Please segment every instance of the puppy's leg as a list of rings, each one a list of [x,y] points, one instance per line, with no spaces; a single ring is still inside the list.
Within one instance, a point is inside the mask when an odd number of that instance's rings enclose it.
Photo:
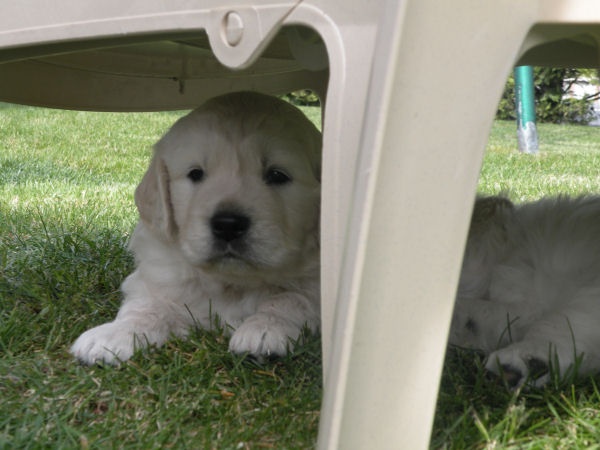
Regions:
[[[93,328],[83,333],[72,346],[70,351],[77,359],[86,364],[102,363],[117,364],[130,358],[136,349],[144,348],[150,345],[162,346],[171,335],[185,336],[189,328],[191,319],[186,317],[185,313],[179,306],[165,300],[160,300],[153,298],[152,290],[137,278],[134,272],[124,284],[125,300],[115,320]]]
[[[493,373],[503,376],[511,386],[517,387],[525,383],[528,379],[534,386],[541,386],[548,382],[550,367],[558,372],[559,376],[564,376],[570,368],[576,367],[578,376],[597,371],[600,366],[600,330],[598,326],[597,312],[581,310],[550,314],[533,323],[520,341],[491,353],[488,358],[486,368]]]
[[[288,292],[266,299],[259,305],[256,313],[246,318],[234,332],[229,343],[229,348],[233,353],[242,354],[249,354],[258,358],[285,355],[293,342],[299,338],[304,326],[313,332],[319,329],[319,305],[300,294]]]

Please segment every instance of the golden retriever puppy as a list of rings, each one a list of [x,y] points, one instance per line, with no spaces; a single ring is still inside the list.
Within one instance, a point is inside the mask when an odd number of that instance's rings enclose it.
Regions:
[[[549,369],[552,365],[561,376],[576,367],[580,376],[600,371],[600,197],[588,196],[573,198],[563,196],[517,205],[502,197],[488,197],[476,199],[462,270],[450,336],[450,344],[481,350],[487,354],[486,369],[504,377],[513,388],[523,385],[528,379],[534,385],[541,386],[549,380]]]
[[[297,108],[276,98],[256,93],[229,94],[212,99],[177,122],[156,145],[153,159],[135,194],[140,220],[132,236],[130,246],[135,256],[136,269],[122,284],[124,300],[115,320],[91,329],[82,334],[71,347],[72,354],[84,363],[114,363],[130,359],[135,349],[151,345],[160,346],[172,335],[182,337],[193,327],[211,328],[216,320],[231,333],[229,347],[232,352],[259,357],[285,354],[304,328],[316,331],[320,326],[319,234],[321,134]]]

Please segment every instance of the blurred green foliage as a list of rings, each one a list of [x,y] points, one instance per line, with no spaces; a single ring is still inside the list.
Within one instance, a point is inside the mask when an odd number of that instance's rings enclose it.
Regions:
[[[589,84],[598,85],[598,73],[592,69],[555,68],[534,67],[534,74],[536,117],[538,122],[551,123],[571,123],[588,124],[593,118],[594,114],[592,102],[600,97],[597,92],[577,98],[567,95],[570,90],[577,85]],[[514,76],[511,74],[507,81],[504,92],[500,101],[496,117],[502,120],[516,120],[515,95],[515,85]]]
[[[313,91],[306,89],[294,91],[287,94],[286,97],[292,104],[303,106],[320,106],[320,100],[317,94]]]

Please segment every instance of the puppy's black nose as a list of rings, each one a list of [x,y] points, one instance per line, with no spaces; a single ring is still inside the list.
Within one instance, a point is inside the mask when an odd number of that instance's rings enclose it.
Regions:
[[[223,241],[230,242],[244,236],[250,227],[250,220],[247,216],[234,212],[223,211],[216,214],[210,219],[210,224],[213,236],[218,239]]]

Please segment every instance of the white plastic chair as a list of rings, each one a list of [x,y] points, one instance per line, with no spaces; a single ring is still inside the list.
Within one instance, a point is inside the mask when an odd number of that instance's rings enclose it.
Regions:
[[[376,3],[368,0],[229,1],[225,0],[104,0],[26,0],[0,4],[0,100],[55,107],[102,110],[155,110],[193,107],[206,98],[228,90],[254,89],[275,94],[307,86],[325,94],[322,218],[323,341],[325,386],[318,445],[323,449],[416,449],[428,446],[461,257],[484,146],[506,76],[515,63],[574,67],[599,66],[600,4],[597,0],[452,0],[400,0]]]

